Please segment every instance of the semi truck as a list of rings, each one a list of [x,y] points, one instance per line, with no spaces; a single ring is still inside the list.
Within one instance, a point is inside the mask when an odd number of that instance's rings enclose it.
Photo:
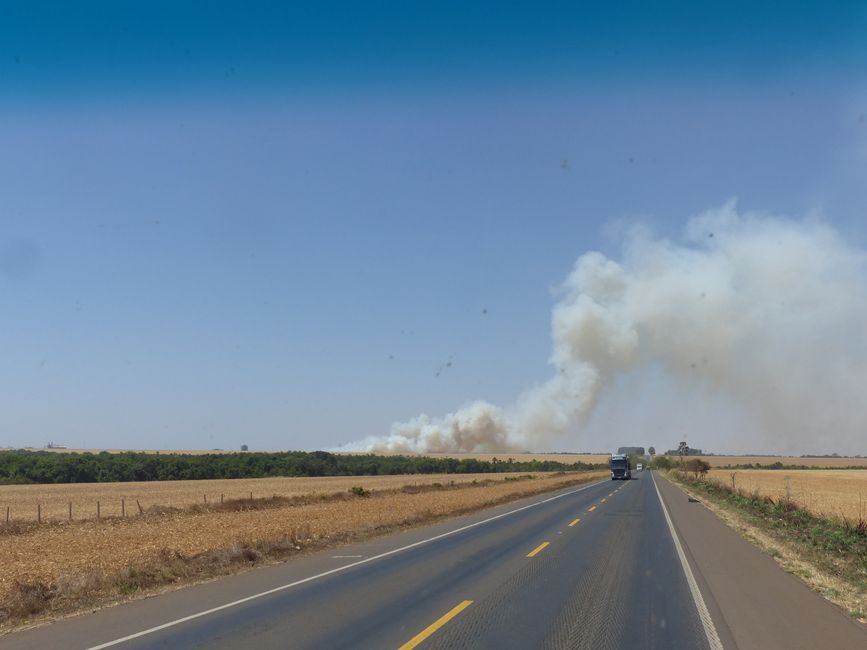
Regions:
[[[631,480],[631,473],[629,463],[629,457],[625,454],[612,454],[610,461],[611,479],[614,480]]]

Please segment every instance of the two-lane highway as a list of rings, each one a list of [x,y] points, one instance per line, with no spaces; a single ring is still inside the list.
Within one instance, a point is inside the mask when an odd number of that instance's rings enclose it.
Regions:
[[[5,638],[10,647],[43,647],[55,638],[68,647],[179,647],[342,648],[483,647],[623,647],[634,643],[644,647],[706,647],[707,638],[649,473],[628,483],[606,481],[505,506],[431,527],[293,562],[292,580],[251,593],[251,581],[234,578],[211,584],[198,609],[192,594],[200,587],[104,611],[95,616],[73,620]],[[223,603],[214,597],[214,585],[222,586]],[[137,608],[136,616],[125,616],[124,609]]]
[[[706,581],[695,555],[677,531],[696,511],[671,507],[683,494],[666,483],[661,493],[648,471],[627,482],[604,481],[493,508],[483,512],[262,569],[9,636],[0,640],[4,648],[145,648],[425,648],[732,648],[740,632],[740,647],[751,647],[736,617],[726,617],[731,601],[714,598],[714,580]],[[833,618],[840,613],[832,609],[821,620],[839,627],[845,639],[860,640],[861,627]],[[756,551],[740,539],[739,554]],[[724,525],[714,519],[702,523],[705,528]]]

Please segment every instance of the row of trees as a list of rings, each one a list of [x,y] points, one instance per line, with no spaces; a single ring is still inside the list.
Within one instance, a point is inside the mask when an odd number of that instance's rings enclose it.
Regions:
[[[607,464],[593,465],[581,462],[570,464],[536,460],[520,462],[510,458],[489,460],[367,455],[342,455],[322,452],[236,453],[191,455],[187,454],[106,453],[59,453],[19,450],[0,452],[0,483],[75,483],[245,478],[284,476],[295,477],[406,474],[570,471],[606,468]]]

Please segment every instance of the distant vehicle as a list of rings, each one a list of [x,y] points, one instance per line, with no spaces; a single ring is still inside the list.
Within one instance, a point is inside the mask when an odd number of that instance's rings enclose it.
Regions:
[[[643,464],[641,463],[637,463],[636,467],[636,471],[643,471]]]
[[[629,465],[629,457],[625,454],[613,454],[610,459],[611,479],[614,480],[631,480],[631,473]]]

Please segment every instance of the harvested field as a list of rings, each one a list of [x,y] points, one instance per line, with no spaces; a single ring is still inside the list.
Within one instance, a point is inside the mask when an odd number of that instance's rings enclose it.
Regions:
[[[276,478],[99,483],[49,484],[0,486],[0,517],[5,518],[7,505],[12,521],[36,521],[38,514],[37,504],[41,506],[42,521],[66,521],[69,517],[69,504],[72,503],[73,520],[96,518],[96,503],[100,503],[101,517],[121,516],[123,498],[127,516],[139,514],[137,501],[144,510],[157,506],[181,508],[196,504],[219,503],[222,497],[227,500],[257,498],[345,492],[355,485],[368,490],[396,489],[406,485],[438,483],[444,484],[470,482],[490,479],[502,481],[509,477],[521,476],[527,473],[488,474],[396,475],[390,476]]]
[[[281,558],[307,548],[316,549],[462,513],[526,496],[603,478],[606,472],[592,472],[549,476],[527,480],[445,486],[424,491],[384,491],[364,497],[344,492],[338,497],[305,504],[232,511],[207,510],[98,521],[94,520],[29,527],[20,532],[8,530],[0,535],[0,555],[6,560],[0,567],[0,603],[17,603],[23,593],[49,594],[39,608],[66,612],[108,598],[138,593],[143,575],[148,577],[144,589],[231,572],[265,558]],[[0,606],[0,627],[8,626],[33,612],[17,614],[12,606]],[[195,568],[195,572],[178,573],[177,565]],[[204,558],[197,564],[190,560],[198,557]]]
[[[776,499],[788,497],[794,502],[818,515],[842,517],[856,523],[861,519],[867,519],[867,470],[735,470],[713,469],[708,473],[709,479],[731,486],[732,474],[734,474],[735,487]]]
[[[791,465],[822,468],[862,467],[867,468],[867,458],[808,458],[785,456],[699,456],[713,467],[754,464],[768,465],[779,462],[786,466]],[[672,460],[679,460],[679,456],[667,456]]]

